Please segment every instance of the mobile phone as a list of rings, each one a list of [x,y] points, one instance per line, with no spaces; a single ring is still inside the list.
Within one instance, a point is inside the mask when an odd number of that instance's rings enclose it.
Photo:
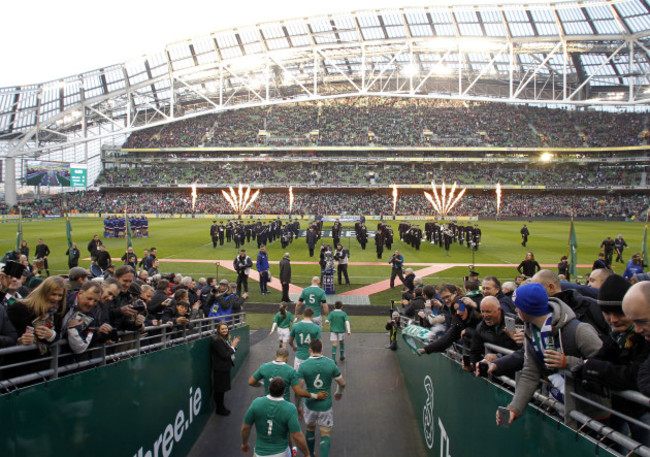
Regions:
[[[486,377],[487,377],[488,373],[488,369],[489,367],[488,363],[484,362],[480,362],[478,365],[479,376]]]
[[[513,316],[506,315],[504,318],[505,324],[506,329],[511,333],[515,333],[516,332],[515,319]]]
[[[466,307],[465,303],[461,300],[459,300],[458,303],[458,310],[459,312],[463,312],[466,311]]]
[[[498,407],[498,412],[500,420],[500,425],[498,426],[505,428],[509,428],[510,424],[510,411],[508,408],[504,407]]]
[[[30,326],[27,326],[25,329],[25,333],[28,333],[33,334],[34,332],[34,327]]]
[[[468,355],[463,355],[462,357],[463,365],[467,367],[470,366],[470,356]]]

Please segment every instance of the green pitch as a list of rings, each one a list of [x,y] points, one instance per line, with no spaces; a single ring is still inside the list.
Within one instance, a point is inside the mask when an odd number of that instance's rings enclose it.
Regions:
[[[479,221],[483,241],[473,260],[471,249],[454,243],[447,258],[443,248],[423,242],[419,252],[398,240],[397,221],[391,221],[395,235],[393,249],[399,249],[405,259],[406,268],[411,263],[452,263],[461,264],[425,278],[425,284],[438,284],[444,282],[461,284],[470,264],[475,264],[481,276],[494,275],[503,281],[512,280],[517,275],[516,267],[529,250],[534,252],[536,260],[541,264],[557,264],[561,256],[568,254],[569,221],[526,222],[531,233],[527,248],[522,247],[519,231],[523,223],[519,221]],[[197,277],[217,276],[216,260],[224,261],[231,265],[237,251],[232,243],[213,249],[209,234],[211,219],[150,219],[150,238],[133,238],[135,252],[140,259],[145,248],[157,247],[163,273],[176,272]],[[591,265],[597,256],[601,241],[607,236],[616,237],[620,232],[629,246],[623,254],[626,262],[632,254],[641,250],[644,224],[637,222],[587,222],[577,221],[575,225],[578,242],[578,263]],[[23,220],[23,237],[29,244],[31,261],[38,238],[42,237],[52,252],[49,259],[51,273],[67,273],[65,219]],[[336,286],[337,293],[359,288],[389,278],[391,268],[387,263],[391,253],[385,249],[382,261],[376,258],[374,242],[370,239],[366,251],[362,250],[355,238],[344,238],[342,242],[350,252],[350,262],[378,263],[378,265],[349,265],[351,286]],[[287,250],[291,253],[293,284],[306,288],[312,276],[321,275],[317,257],[309,259],[305,238],[296,238]],[[88,259],[87,245],[94,234],[103,235],[103,220],[96,218],[71,218],[72,237],[80,249],[82,259]],[[17,222],[0,223],[0,247],[3,253],[15,248]],[[278,303],[281,293],[275,290],[269,295],[262,297],[256,282],[250,280],[251,301]],[[113,259],[123,256],[126,246],[126,239],[102,239]],[[400,298],[397,288],[392,291],[385,291],[369,296],[373,305],[386,305],[391,298]],[[270,261],[279,261],[284,253],[277,239],[267,247]],[[254,261],[257,254],[257,244],[251,240],[245,247]],[[235,280],[235,274],[221,266],[218,277]],[[279,274],[279,265],[271,264],[271,272],[276,278]],[[579,279],[590,271],[590,268],[578,268]],[[615,264],[617,273],[623,273],[625,264]],[[368,221],[367,226],[370,231],[376,229],[376,222]],[[296,265],[297,261],[313,261],[314,265]],[[343,224],[345,230],[353,230],[353,224]],[[331,230],[332,222],[324,223],[324,229]],[[89,267],[89,260],[82,260],[79,265]],[[331,238],[324,238],[321,242],[332,244]],[[502,266],[483,266],[479,264],[497,264]],[[308,221],[302,221],[302,228],[306,228]],[[169,260],[188,260],[173,263]],[[413,266],[416,271],[424,266]],[[123,262],[115,261],[117,267]]]

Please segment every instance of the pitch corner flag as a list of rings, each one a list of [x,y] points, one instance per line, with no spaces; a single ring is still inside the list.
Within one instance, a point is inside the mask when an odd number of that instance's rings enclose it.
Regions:
[[[574,223],[571,217],[570,229],[569,244],[570,250],[569,273],[572,278],[577,278],[577,248],[578,246]]]

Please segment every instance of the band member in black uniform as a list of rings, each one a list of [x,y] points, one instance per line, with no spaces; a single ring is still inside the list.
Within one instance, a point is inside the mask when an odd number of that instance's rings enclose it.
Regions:
[[[527,243],[529,235],[530,235],[529,231],[526,225],[527,224],[524,224],[520,231],[522,239],[522,243],[520,244],[525,247]]]
[[[216,248],[218,239],[218,229],[216,224],[216,220],[213,220],[213,222],[210,228],[210,236],[212,241],[213,247],[214,248]]]

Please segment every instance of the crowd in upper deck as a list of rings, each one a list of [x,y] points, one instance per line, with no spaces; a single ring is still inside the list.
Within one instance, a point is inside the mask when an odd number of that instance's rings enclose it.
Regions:
[[[348,146],[384,145],[389,146],[488,146],[511,147],[582,147],[631,146],[647,144],[648,116],[641,113],[618,113],[598,111],[556,109],[494,102],[469,102],[452,100],[357,97],[242,109],[190,119],[133,133],[122,147],[129,148],[158,148],[212,146],[259,146],[258,131],[265,130],[269,136],[263,143],[275,146],[307,145],[314,144],[309,132],[319,130],[316,142],[319,146],[343,145]]]

